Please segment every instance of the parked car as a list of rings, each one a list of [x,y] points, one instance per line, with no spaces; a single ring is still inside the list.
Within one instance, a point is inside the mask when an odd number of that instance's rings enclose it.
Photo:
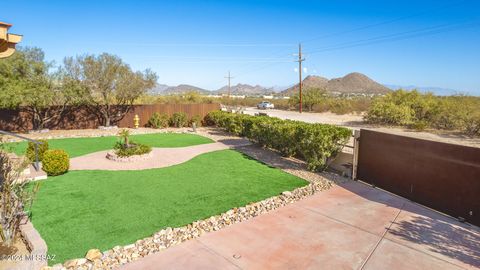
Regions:
[[[257,108],[260,109],[274,109],[274,104],[270,103],[272,102],[264,101],[263,101],[258,104],[257,103]]]

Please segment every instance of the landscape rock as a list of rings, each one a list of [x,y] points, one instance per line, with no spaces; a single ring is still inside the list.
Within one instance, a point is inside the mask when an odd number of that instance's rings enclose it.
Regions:
[[[73,260],[67,260],[63,265],[65,268],[70,269],[74,268],[77,264],[77,260],[75,259],[71,259]]]
[[[90,249],[85,256],[85,258],[92,262],[98,259],[102,258],[102,252],[98,249]]]

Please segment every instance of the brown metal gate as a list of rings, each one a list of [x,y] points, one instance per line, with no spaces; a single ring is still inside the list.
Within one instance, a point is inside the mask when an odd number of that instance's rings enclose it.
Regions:
[[[473,224],[480,225],[480,148],[477,148],[425,140],[362,129],[360,133],[358,154],[357,179],[361,180],[406,198],[455,217],[461,217]]]

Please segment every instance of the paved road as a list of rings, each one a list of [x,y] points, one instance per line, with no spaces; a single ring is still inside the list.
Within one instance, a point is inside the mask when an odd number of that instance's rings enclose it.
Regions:
[[[145,269],[410,269],[477,269],[480,265],[480,228],[459,223],[452,219],[406,200],[358,182],[349,182],[293,204],[260,216],[248,221],[236,224],[219,231],[210,233],[124,266],[122,270]]]

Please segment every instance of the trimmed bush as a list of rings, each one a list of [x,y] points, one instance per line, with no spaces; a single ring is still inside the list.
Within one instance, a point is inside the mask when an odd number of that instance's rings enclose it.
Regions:
[[[164,128],[168,127],[169,122],[169,118],[168,115],[155,112],[150,118],[148,121],[148,126],[154,128]]]
[[[69,155],[63,150],[48,150],[44,153],[42,163],[42,169],[50,176],[55,176],[60,175],[66,173],[69,169]]]
[[[328,161],[334,158],[351,136],[352,132],[349,129],[325,124],[312,124],[298,121],[284,120],[277,118],[265,116],[253,116],[241,114],[235,114],[219,111],[208,113],[205,119],[205,123],[226,129],[227,131],[237,135],[246,137],[262,146],[277,150],[284,156],[296,156],[305,160],[309,170],[316,171],[324,170],[328,165]]]
[[[171,126],[179,128],[187,126],[188,122],[186,113],[182,112],[177,112],[173,114],[170,119],[170,124]]]
[[[43,143],[39,145],[38,146],[38,157],[39,161],[42,161],[43,159],[44,154],[48,149],[49,148],[48,141],[46,140],[39,140],[38,141]],[[32,162],[36,161],[35,160],[35,143],[31,142],[28,142],[26,153],[27,158]]]

